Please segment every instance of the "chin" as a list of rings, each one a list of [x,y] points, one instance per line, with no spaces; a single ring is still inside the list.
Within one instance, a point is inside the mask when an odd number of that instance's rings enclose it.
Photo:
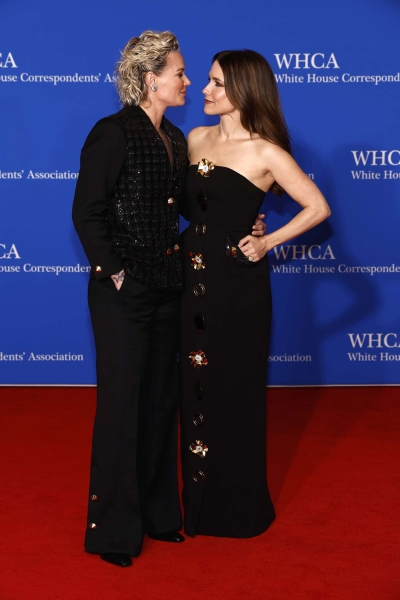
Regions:
[[[182,97],[180,98],[174,102],[168,105],[170,107],[177,107],[181,106],[185,104],[185,97]]]

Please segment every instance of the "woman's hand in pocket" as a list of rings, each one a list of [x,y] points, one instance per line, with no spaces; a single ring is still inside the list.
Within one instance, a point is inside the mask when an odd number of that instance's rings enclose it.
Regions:
[[[116,288],[119,291],[121,287],[124,280],[125,275],[125,271],[123,270],[122,270],[118,273],[110,276],[113,281]]]

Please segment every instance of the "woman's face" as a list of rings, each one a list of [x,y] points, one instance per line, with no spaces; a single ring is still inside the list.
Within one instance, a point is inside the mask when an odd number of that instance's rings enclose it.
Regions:
[[[231,113],[235,111],[235,107],[231,104],[226,95],[224,84],[224,79],[223,72],[218,62],[216,60],[212,66],[209,75],[209,84],[202,90],[205,97],[204,112],[210,115],[222,115]]]
[[[167,58],[167,63],[161,75],[154,77],[154,81],[158,87],[156,94],[157,100],[166,106],[179,106],[185,104],[186,87],[192,84],[185,74],[185,66],[183,58],[180,52],[171,52]],[[149,90],[150,99],[152,97],[153,91]]]

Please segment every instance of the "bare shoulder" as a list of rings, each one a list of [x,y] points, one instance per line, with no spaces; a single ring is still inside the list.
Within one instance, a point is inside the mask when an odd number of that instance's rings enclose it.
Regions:
[[[264,163],[273,166],[279,163],[285,163],[292,162],[293,160],[292,156],[285,150],[276,144],[272,142],[262,139],[257,139],[257,152],[260,157]]]
[[[276,144],[267,140],[262,139],[258,139],[257,142],[258,147],[257,150],[262,154],[264,158],[270,158],[274,159],[283,157],[284,156],[290,156],[288,152]]]
[[[196,159],[197,154],[200,149],[210,144],[210,138],[214,135],[215,127],[208,127],[204,126],[202,127],[198,127],[190,131],[187,138],[188,148],[188,154],[189,160]]]
[[[187,137],[188,142],[195,143],[200,140],[202,140],[209,135],[211,131],[215,128],[213,127],[201,126],[195,128],[190,131]]]

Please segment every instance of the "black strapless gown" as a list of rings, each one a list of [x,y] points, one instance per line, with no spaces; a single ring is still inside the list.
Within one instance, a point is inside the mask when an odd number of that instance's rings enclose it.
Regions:
[[[181,428],[181,446],[184,482],[183,499],[185,515],[185,532],[191,536],[198,534],[241,538],[255,536],[266,530],[275,516],[266,481],[266,373],[271,316],[271,301],[268,257],[253,264],[246,259],[237,246],[239,240],[249,234],[266,194],[240,174],[226,167],[216,167],[203,177],[195,164],[188,168],[186,191],[191,220],[190,225],[182,234],[182,245],[185,281],[182,297],[181,320],[180,368],[182,391]]]

